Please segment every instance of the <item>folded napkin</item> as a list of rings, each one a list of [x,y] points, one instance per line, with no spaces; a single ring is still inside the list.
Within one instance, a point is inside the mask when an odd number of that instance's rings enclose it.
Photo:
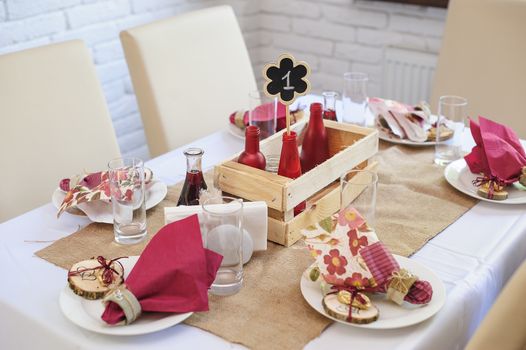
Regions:
[[[316,264],[325,282],[337,290],[345,289],[351,292],[372,292],[387,293],[388,298],[399,304],[405,301],[414,304],[426,304],[431,300],[433,292],[432,287],[427,281],[422,281],[408,271],[402,269],[389,251],[378,239],[377,235],[367,224],[359,212],[350,205],[338,213],[319,222],[302,231],[309,250],[316,260]]]
[[[143,312],[156,312],[183,313],[197,311],[208,311],[208,296],[207,292],[215,277],[222,260],[222,256],[203,247],[202,238],[197,215],[193,215],[182,220],[171,223],[161,228],[146,247],[134,267],[129,273],[125,281],[126,288],[138,301]],[[124,320],[125,316],[124,311],[115,302],[109,301],[101,318],[109,324],[116,324]]]
[[[109,171],[100,171],[98,172],[81,175],[77,175],[71,178],[62,179],[59,184],[59,188],[66,193],[65,197],[57,212],[57,217],[60,217],[61,214],[68,209],[82,203],[96,201],[104,201],[109,202],[111,198],[109,179]],[[152,181],[153,175],[152,171],[145,167],[145,183],[148,184]]]
[[[471,172],[478,174],[483,174],[486,178],[491,179],[504,184],[510,184],[518,180],[521,174],[522,167],[526,166],[526,154],[515,132],[509,127],[479,116],[479,124],[470,119],[470,129],[476,145],[472,150],[470,154],[466,155],[465,159]]]
[[[266,202],[262,201],[256,201],[252,202],[243,202],[243,229],[248,232],[250,241],[253,242],[252,251],[262,251],[267,250],[268,215],[268,208]],[[167,224],[184,218],[194,214],[198,215],[201,223],[205,223],[202,219],[202,206],[198,205],[193,206],[164,207],[165,224]],[[245,239],[243,243],[245,246]]]
[[[254,118],[253,123],[257,124],[259,122],[266,122],[272,118],[273,114],[273,103],[266,103],[255,108]],[[229,116],[229,122],[243,131],[249,124],[249,111],[238,110],[233,113]],[[278,104],[276,114],[276,132],[286,128],[286,106],[278,101]],[[304,114],[303,110],[307,107],[303,105],[298,105],[298,108],[290,110],[291,118],[291,125],[302,119]]]
[[[430,118],[431,114],[427,104],[423,102],[416,106],[411,106],[395,101],[378,98],[370,98],[368,102],[369,107],[375,116],[377,126],[386,132],[402,139],[408,139],[417,142],[422,142],[428,140],[428,135],[427,130],[430,126]]]

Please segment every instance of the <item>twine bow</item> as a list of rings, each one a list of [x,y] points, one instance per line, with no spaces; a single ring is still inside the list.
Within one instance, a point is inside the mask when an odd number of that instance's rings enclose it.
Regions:
[[[482,176],[476,177],[472,182],[473,185],[477,187],[488,186],[488,198],[492,200],[495,190],[499,191],[506,186],[506,182],[502,180],[495,176],[491,175],[492,176],[484,175]]]
[[[395,302],[400,305],[402,304],[405,297],[409,292],[409,291],[412,286],[419,278],[412,274],[408,270],[404,269],[400,269],[400,270],[392,272],[390,281],[388,285],[387,297]]]
[[[111,266],[114,262],[118,263],[121,267],[124,272],[124,268],[121,262],[117,261],[123,258],[127,258],[127,256],[120,257],[109,260],[106,259],[102,256],[98,256],[97,259],[100,265],[92,268],[88,268],[78,269],[75,271],[68,271],[68,277],[79,275],[81,275],[86,272],[90,271],[94,271],[102,269],[102,281],[105,285],[109,285],[114,282],[115,278],[114,273],[118,275],[120,274]]]
[[[350,286],[346,285],[343,286],[339,285],[334,285],[330,288],[335,291],[332,293],[337,293],[343,290],[350,292],[349,313],[348,311],[347,321],[350,322],[352,321],[352,304],[355,299],[361,303],[366,304],[367,302],[360,293],[368,292],[372,292],[376,291],[372,288],[368,288],[366,287],[359,289],[354,286]]]

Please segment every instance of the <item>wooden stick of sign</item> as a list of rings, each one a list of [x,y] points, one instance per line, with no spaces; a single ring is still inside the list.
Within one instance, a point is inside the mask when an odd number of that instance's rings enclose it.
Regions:
[[[290,126],[291,122],[290,109],[290,105],[295,101],[298,96],[306,95],[310,90],[310,84],[308,77],[311,71],[307,63],[302,61],[296,61],[292,55],[288,54],[281,54],[277,63],[271,63],[266,65],[263,69],[263,76],[265,80],[264,89],[264,93],[270,97],[277,97],[279,101],[285,105],[286,109],[286,120],[287,134],[290,135]]]

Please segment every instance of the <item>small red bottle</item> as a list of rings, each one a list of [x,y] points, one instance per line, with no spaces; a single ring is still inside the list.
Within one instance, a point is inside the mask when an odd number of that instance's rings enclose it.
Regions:
[[[251,125],[251,126],[246,127],[245,134],[245,150],[239,155],[238,162],[258,169],[265,170],[266,164],[266,160],[264,156],[260,151],[259,147],[260,135],[260,131],[259,127]]]
[[[336,110],[336,98],[337,100],[338,93],[334,91],[326,91],[322,93],[324,100],[324,104],[323,119],[334,120],[332,121],[337,121]]]
[[[289,133],[291,134],[283,133],[283,141],[279,165],[278,170],[278,175],[279,175],[295,179],[302,175],[300,160],[296,140],[296,134],[293,130]],[[303,202],[294,207],[294,215],[298,215],[300,213],[305,210],[306,204],[307,203]]]
[[[322,163],[329,158],[328,136],[322,118],[322,103],[312,103],[310,107],[310,118],[302,145],[301,157],[301,164],[303,173],[307,172],[316,166]]]
[[[187,164],[187,169],[185,181],[177,205],[199,205],[200,190],[206,190],[207,186],[204,179],[201,166],[201,161],[204,151],[199,148],[189,148],[184,151],[184,155],[186,156]]]

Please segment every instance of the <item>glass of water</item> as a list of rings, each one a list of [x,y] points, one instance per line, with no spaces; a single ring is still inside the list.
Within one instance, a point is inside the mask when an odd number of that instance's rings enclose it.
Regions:
[[[343,109],[343,122],[350,123],[362,126],[366,126],[367,122],[367,84],[369,79],[367,73],[353,72],[348,72],[344,74],[344,85],[342,97]]]
[[[439,98],[438,115],[438,119],[436,129],[435,163],[439,165],[446,165],[462,157],[462,135],[464,131],[467,112],[467,107],[468,103],[466,98],[455,96],[442,96]]]
[[[205,201],[202,205],[203,210],[204,226],[203,230],[205,247],[222,255],[223,259],[214,281],[210,289],[210,293],[218,295],[231,295],[236,293],[241,289],[243,280],[243,262],[242,257],[243,235],[242,221],[243,215],[243,204],[242,200],[231,197],[221,196],[221,199],[213,198]]]
[[[143,240],[147,235],[146,224],[145,191],[144,170],[143,161],[137,158],[118,158],[108,162],[110,191],[113,210],[114,229],[115,241],[121,244],[134,244]]]
[[[378,176],[375,172],[367,170],[351,170],[341,175],[340,180],[340,198],[341,208],[345,208],[350,205],[362,215],[366,221],[369,227],[375,227],[376,197],[377,192]]]

